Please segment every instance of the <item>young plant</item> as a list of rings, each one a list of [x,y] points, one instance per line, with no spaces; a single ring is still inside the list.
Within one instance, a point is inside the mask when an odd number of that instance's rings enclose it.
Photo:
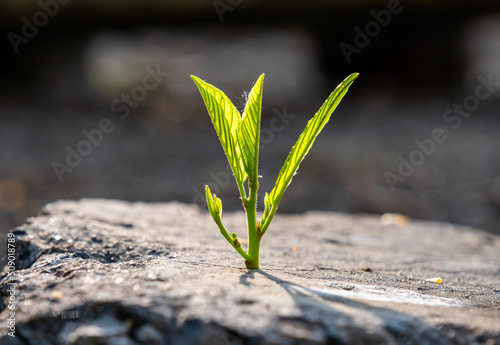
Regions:
[[[229,243],[245,260],[245,264],[248,269],[259,269],[259,254],[261,239],[266,232],[277,210],[282,197],[305,156],[310,149],[315,139],[325,125],[350,86],[357,77],[359,73],[353,73],[337,86],[318,111],[308,123],[287,157],[280,171],[274,186],[270,194],[266,193],[264,198],[265,206],[264,212],[261,218],[257,220],[257,193],[259,186],[258,166],[261,116],[261,105],[264,74],[260,76],[250,92],[242,115],[236,108],[226,95],[220,90],[195,76],[191,76],[198,88],[202,96],[235,178],[241,197],[242,203],[246,213],[248,229],[248,248],[245,252],[235,232],[230,236],[221,221],[222,209],[222,201],[206,187],[206,195],[208,208],[221,233]],[[244,187],[247,180],[247,188]]]

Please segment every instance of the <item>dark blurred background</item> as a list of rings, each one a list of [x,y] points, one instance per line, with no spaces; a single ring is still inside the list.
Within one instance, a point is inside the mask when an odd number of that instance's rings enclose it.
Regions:
[[[262,129],[261,192],[269,191],[287,154],[307,122],[338,83],[353,71],[360,75],[315,144],[282,201],[280,212],[303,212],[314,209],[360,213],[401,213],[412,218],[437,220],[469,225],[500,234],[500,3],[496,1],[275,1],[271,2],[243,0],[187,1],[4,0],[0,6],[1,45],[0,66],[0,230],[3,239],[8,230],[23,223],[45,204],[54,200],[93,197],[155,202],[176,200],[204,207],[203,186],[207,183],[222,198],[225,210],[241,210],[233,180],[228,180],[225,158],[198,91],[189,77],[192,73],[224,90],[241,110],[244,104],[244,96],[261,73],[265,73]],[[436,129],[440,143],[432,139]]]

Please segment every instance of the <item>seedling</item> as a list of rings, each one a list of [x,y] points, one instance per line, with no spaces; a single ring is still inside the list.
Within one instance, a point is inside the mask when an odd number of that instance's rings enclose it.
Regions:
[[[248,229],[248,248],[246,252],[243,248],[235,232],[229,235],[221,220],[222,210],[222,201],[206,187],[206,198],[209,211],[223,236],[229,243],[245,260],[245,264],[248,269],[259,269],[259,254],[261,239],[266,232],[277,210],[282,197],[305,156],[310,149],[315,139],[328,121],[332,113],[340,102],[350,86],[357,77],[359,73],[353,73],[337,86],[318,111],[309,122],[288,155],[279,173],[274,186],[270,193],[266,193],[264,198],[265,208],[261,218],[257,220],[257,193],[259,186],[258,166],[261,116],[261,108],[264,74],[260,76],[250,92],[242,115],[236,108],[226,95],[220,90],[195,76],[191,76],[198,88],[202,96],[235,178],[241,197],[242,203],[246,213]]]

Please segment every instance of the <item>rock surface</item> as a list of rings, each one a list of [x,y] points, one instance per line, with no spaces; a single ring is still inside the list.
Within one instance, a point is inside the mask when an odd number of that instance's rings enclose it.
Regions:
[[[443,223],[414,221],[401,217],[358,215],[313,212],[302,215],[276,216],[261,245],[261,270],[245,270],[243,261],[218,232],[207,212],[194,206],[177,203],[151,204],[92,199],[61,201],[47,205],[38,217],[15,229],[16,261],[14,274],[2,276],[0,287],[3,295],[0,305],[0,344],[46,345],[53,344],[424,344],[500,344],[500,237],[472,229]],[[225,227],[245,238],[245,218],[242,213],[224,213]],[[14,286],[15,337],[10,336],[7,320],[11,314],[9,286]],[[437,277],[443,279],[441,284],[425,280]]]

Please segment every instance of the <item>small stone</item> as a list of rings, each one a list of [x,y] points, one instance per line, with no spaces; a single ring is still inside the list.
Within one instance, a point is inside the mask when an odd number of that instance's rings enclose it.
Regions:
[[[53,291],[52,296],[51,295],[52,300],[58,300],[62,299],[64,295],[63,294],[61,291],[55,290],[57,291]]]
[[[381,216],[380,220],[383,225],[389,225],[404,226],[408,224],[410,222],[410,218],[406,216],[398,214],[390,213],[386,213]]]
[[[342,289],[347,290],[349,291],[354,289],[355,287],[351,285],[346,285],[342,286]]]
[[[108,341],[112,338],[126,335],[127,329],[121,322],[109,316],[105,316],[99,318],[90,324],[81,324],[79,325],[67,335],[67,342],[72,345],[90,345],[107,340]],[[62,335],[64,339],[64,334],[62,334]]]
[[[141,326],[135,333],[136,339],[140,342],[146,344],[154,345],[158,345],[162,344],[163,338],[162,334],[153,326],[149,324],[148,324]]]
[[[432,278],[426,279],[426,282],[430,282],[440,284],[442,283],[442,279],[439,277],[435,277],[437,278]]]

